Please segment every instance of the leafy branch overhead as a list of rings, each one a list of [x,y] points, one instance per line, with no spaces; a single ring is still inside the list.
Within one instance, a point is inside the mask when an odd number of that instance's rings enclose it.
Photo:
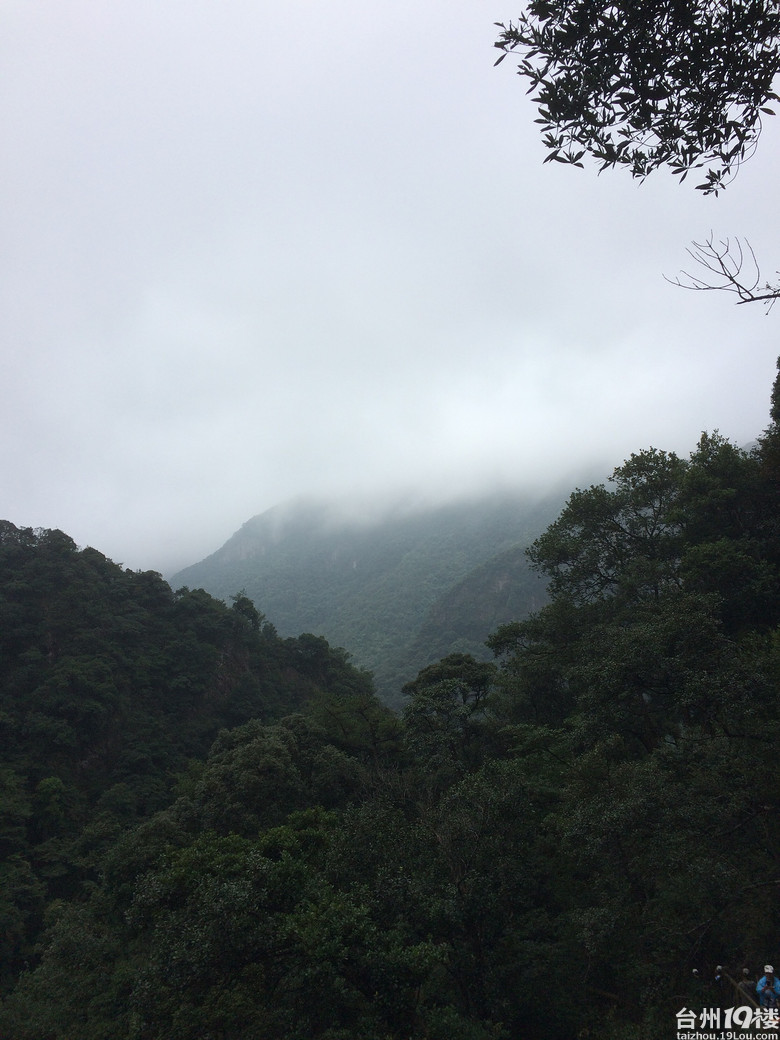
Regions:
[[[704,180],[695,186],[706,194],[716,193],[732,179],[742,162],[753,154],[761,133],[763,116],[773,114],[771,103],[780,100],[772,85],[780,69],[780,4],[775,0],[659,0],[622,4],[583,0],[532,0],[515,23],[496,23],[501,31],[495,45],[501,52],[496,65],[512,54],[519,56],[518,75],[528,80],[539,112],[538,123],[551,161],[580,166],[587,152],[601,168],[624,167],[640,180],[659,167],[668,166],[682,181],[692,169],[704,169]]]

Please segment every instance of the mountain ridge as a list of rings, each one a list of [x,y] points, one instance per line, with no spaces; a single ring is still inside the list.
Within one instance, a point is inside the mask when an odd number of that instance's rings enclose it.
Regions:
[[[530,569],[523,551],[556,517],[566,496],[563,491],[539,495],[502,493],[420,509],[390,509],[384,515],[349,515],[330,503],[308,499],[277,506],[248,520],[214,553],[171,577],[173,586],[201,587],[225,602],[240,591],[246,594],[283,636],[311,632],[347,650],[357,665],[374,673],[377,689],[384,700],[398,706],[401,686],[421,668],[449,652],[463,651],[487,658],[484,641],[498,625],[536,610],[544,600],[543,583]],[[509,587],[499,585],[495,562],[503,556]],[[469,614],[471,600],[477,609]]]

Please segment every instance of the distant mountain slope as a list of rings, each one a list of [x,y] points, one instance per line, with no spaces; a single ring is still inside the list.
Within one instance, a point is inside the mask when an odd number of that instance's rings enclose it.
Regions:
[[[527,562],[524,542],[493,557],[474,569],[433,604],[410,649],[409,662],[416,672],[432,662],[455,652],[467,652],[478,658],[486,657],[485,639],[501,625],[540,609],[546,601],[545,583]]]
[[[412,513],[397,513],[369,523],[341,518],[323,504],[308,503],[276,508],[249,520],[214,555],[173,575],[173,587],[202,588],[225,601],[242,589],[284,636],[312,632],[348,650],[357,664],[373,672],[379,693],[388,703],[399,704],[401,686],[425,665],[458,648],[485,656],[484,640],[500,624],[538,607],[543,599],[542,583],[526,566],[523,549],[555,519],[566,497],[563,492],[540,498],[498,496]]]

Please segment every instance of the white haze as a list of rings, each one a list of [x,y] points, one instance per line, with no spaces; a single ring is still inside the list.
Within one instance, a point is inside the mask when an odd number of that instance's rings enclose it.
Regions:
[[[503,1],[335,3],[194,0],[82,2],[3,3],[0,186],[3,228],[0,516],[20,525],[58,527],[128,566],[172,571],[212,552],[250,516],[295,496],[427,501],[515,486],[542,489],[557,481],[610,470],[632,452],[651,445],[688,454],[706,428],[745,444],[765,427],[778,347],[777,318],[719,295],[686,293],[663,281],[686,265],[685,245],[708,234],[748,237],[770,273],[778,261],[777,130],[770,119],[758,152],[720,199],[707,199],[663,173],[638,186],[621,173],[596,174],[547,165],[533,123],[535,112],[508,63],[493,69],[494,24],[519,13]]]

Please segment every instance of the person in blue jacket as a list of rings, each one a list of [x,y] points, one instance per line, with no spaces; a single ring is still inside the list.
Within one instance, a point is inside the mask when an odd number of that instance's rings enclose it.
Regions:
[[[756,990],[759,996],[760,1003],[761,1007],[767,1007],[772,1008],[777,1007],[780,999],[780,981],[775,977],[773,966],[768,964],[764,968],[764,974],[759,980],[756,986]]]

